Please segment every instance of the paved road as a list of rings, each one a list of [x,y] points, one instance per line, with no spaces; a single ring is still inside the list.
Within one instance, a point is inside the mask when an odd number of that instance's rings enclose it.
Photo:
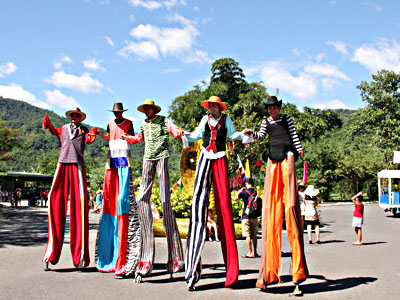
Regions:
[[[239,281],[233,289],[223,288],[225,274],[219,243],[206,243],[203,251],[204,275],[198,284],[196,292],[187,292],[184,280],[184,273],[177,273],[172,281],[165,270],[166,252],[166,238],[156,238],[156,247],[155,268],[151,276],[147,278],[140,284],[135,284],[132,279],[117,280],[110,274],[98,273],[92,262],[89,268],[80,271],[72,267],[68,243],[68,231],[60,262],[49,272],[44,272],[41,260],[47,240],[47,214],[45,208],[19,208],[1,207],[0,212],[0,299],[116,299],[188,299],[263,299],[267,297],[273,299],[287,298],[293,289],[290,273],[290,250],[285,233],[282,240],[282,276],[283,284],[270,286],[265,293],[254,287],[258,273],[259,259],[248,259],[240,258],[240,274]],[[333,205],[321,207],[321,220],[324,226],[321,234],[322,244],[306,244],[306,255],[311,277],[301,286],[306,299],[400,299],[400,218],[394,218],[374,204],[367,204],[365,209],[364,246],[353,246],[356,236],[351,225],[353,205]],[[94,259],[94,245],[98,215],[90,214],[90,242],[91,258]],[[246,252],[244,240],[238,240],[239,255]]]

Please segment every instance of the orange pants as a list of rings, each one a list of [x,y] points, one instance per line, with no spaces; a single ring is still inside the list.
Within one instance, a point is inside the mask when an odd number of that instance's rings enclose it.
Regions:
[[[285,213],[287,234],[290,246],[292,250],[292,274],[294,283],[298,284],[306,279],[309,275],[304,253],[304,248],[303,233],[297,188],[297,180],[293,155],[289,155],[284,161],[275,163],[270,160],[268,160],[265,178],[262,217],[262,253],[258,280],[256,285],[258,288],[265,289],[267,284],[280,280],[279,271],[281,252],[282,219],[283,217],[283,195],[285,195]],[[283,185],[285,190],[283,191]]]

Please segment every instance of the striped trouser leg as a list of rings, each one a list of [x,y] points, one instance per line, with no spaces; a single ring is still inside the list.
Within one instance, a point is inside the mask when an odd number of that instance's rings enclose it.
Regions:
[[[157,168],[159,183],[160,195],[163,211],[163,222],[166,234],[167,239],[168,251],[168,256],[167,269],[170,273],[177,272],[183,268],[183,252],[181,240],[173,210],[172,209],[170,198],[170,183],[168,167],[168,157],[158,159],[157,164]]]
[[[129,216],[128,239],[127,244],[126,256],[125,275],[128,276],[134,273],[138,265],[140,259],[141,249],[141,231],[138,213],[137,204],[135,197],[133,181],[132,176],[132,171],[130,173],[129,199],[130,203]]]
[[[201,252],[204,245],[206,230],[207,209],[211,184],[212,172],[210,160],[205,158],[202,152],[199,157],[196,172],[193,197],[191,209],[189,231],[188,231],[185,262],[186,266],[186,273],[185,277],[188,288],[199,280],[201,271]]]
[[[142,275],[148,275],[152,270],[154,259],[154,242],[153,221],[151,208],[150,201],[153,181],[155,176],[156,166],[157,160],[144,160],[143,165],[142,180],[140,186],[140,190],[138,202],[138,210],[141,232],[141,236],[142,240],[141,245],[141,252],[138,271],[136,272]]]

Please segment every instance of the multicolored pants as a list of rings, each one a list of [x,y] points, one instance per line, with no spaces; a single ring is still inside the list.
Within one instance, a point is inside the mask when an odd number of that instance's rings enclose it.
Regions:
[[[183,268],[183,251],[180,237],[175,217],[171,206],[170,197],[170,184],[168,166],[168,157],[152,160],[144,160],[142,178],[138,203],[138,208],[141,230],[141,253],[139,267],[137,273],[144,276],[149,274],[152,270],[154,261],[154,243],[153,220],[150,200],[155,173],[157,170],[159,183],[160,195],[163,212],[163,221],[167,239],[168,253],[167,269],[170,273],[177,272]]]
[[[213,160],[205,158],[203,153],[200,153],[197,165],[191,210],[189,230],[187,239],[186,256],[186,274],[185,278],[188,287],[192,286],[200,279],[201,273],[201,252],[203,248],[206,235],[207,211],[209,201],[209,197],[212,181],[213,186],[220,237],[223,256],[226,269],[226,277],[225,286],[229,286],[237,282],[239,273],[237,249],[233,219],[233,214],[229,184],[228,164],[226,156]]]
[[[288,238],[292,253],[293,283],[298,284],[305,280],[309,275],[304,252],[303,229],[302,230],[301,216],[297,188],[297,182],[294,159],[294,155],[288,155],[284,161],[275,163],[268,159],[265,178],[262,217],[262,253],[257,287],[265,289],[267,284],[280,280],[279,275],[279,270],[281,254],[281,241],[282,229],[283,207],[283,194],[285,195],[285,209],[286,229]],[[283,184],[286,190],[283,192]]]
[[[131,169],[128,167],[118,167],[116,168],[106,169],[103,190],[103,207],[96,245],[96,256],[97,268],[102,272],[115,272],[115,275],[129,275],[135,271],[140,257],[140,228],[133,185]]]
[[[86,175],[84,166],[77,164],[73,164],[59,163],[54,176],[52,186],[48,196],[49,201],[48,214],[48,241],[45,253],[42,261],[57,264],[61,255],[62,247],[64,239],[65,223],[67,212],[68,194],[70,203],[70,246],[73,263],[75,267],[88,266],[90,262],[88,238],[88,203]]]

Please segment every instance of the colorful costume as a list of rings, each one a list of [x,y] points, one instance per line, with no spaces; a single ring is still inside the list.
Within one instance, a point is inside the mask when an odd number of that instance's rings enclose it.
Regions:
[[[140,245],[140,229],[132,178],[130,148],[127,142],[120,137],[124,133],[134,134],[132,122],[122,118],[119,123],[115,120],[110,121],[107,128],[109,141],[109,147],[103,187],[103,205],[97,244],[97,268],[102,272],[115,272],[115,277],[118,278],[123,275],[130,275],[135,271],[139,257],[138,245]]]
[[[51,133],[59,138],[61,145],[60,154],[51,189],[48,195],[49,202],[48,209],[48,241],[45,253],[42,261],[56,264],[60,259],[64,237],[65,225],[67,210],[68,194],[70,205],[70,246],[73,263],[75,267],[88,266],[90,262],[88,238],[88,202],[86,174],[84,164],[84,149],[85,143],[90,144],[95,140],[97,128],[93,128],[90,133],[86,127],[77,125],[75,128],[70,123],[59,128],[54,128],[46,114],[42,124],[43,128],[49,129]]]
[[[221,114],[219,118],[215,119],[212,115],[207,115],[203,117],[199,125],[195,131],[186,136],[187,140],[192,142],[203,139],[203,144],[201,148],[197,164],[192,204],[191,209],[189,230],[187,238],[186,257],[185,263],[186,265],[186,282],[189,289],[193,288],[195,283],[200,279],[202,266],[201,259],[201,252],[205,242],[206,234],[207,210],[209,203],[209,196],[212,183],[213,185],[218,224],[220,231],[221,246],[226,267],[226,277],[225,286],[229,286],[237,282],[239,270],[238,267],[238,257],[233,220],[233,214],[229,182],[228,161],[226,157],[226,138],[235,139],[242,139],[243,135],[235,130],[231,119],[228,115]]]
[[[183,253],[181,241],[175,217],[171,206],[170,197],[170,183],[168,167],[168,160],[169,156],[168,145],[168,132],[177,138],[181,138],[177,135],[176,129],[179,128],[171,122],[166,117],[156,115],[152,120],[147,119],[142,122],[140,133],[136,136],[127,136],[126,141],[131,144],[135,144],[144,141],[145,145],[142,179],[140,186],[140,190],[138,202],[138,209],[141,231],[141,252],[139,266],[136,274],[142,276],[146,276],[152,271],[154,260],[154,243],[153,220],[150,200],[156,169],[158,173],[160,195],[163,211],[163,222],[167,238],[168,252],[167,270],[171,273],[179,271],[183,268]]]
[[[303,234],[300,209],[297,188],[297,183],[294,152],[303,150],[291,117],[282,113],[276,121],[270,117],[262,122],[260,133],[253,133],[256,139],[263,140],[268,132],[270,147],[266,154],[268,158],[265,178],[262,217],[262,254],[257,287],[265,289],[266,285],[279,280],[279,269],[281,253],[281,239],[283,208],[283,194],[285,194],[285,206],[286,226],[287,234],[292,252],[293,281],[296,285],[305,280],[308,276],[308,271],[304,253],[304,247]],[[283,193],[283,184],[286,190]]]

